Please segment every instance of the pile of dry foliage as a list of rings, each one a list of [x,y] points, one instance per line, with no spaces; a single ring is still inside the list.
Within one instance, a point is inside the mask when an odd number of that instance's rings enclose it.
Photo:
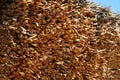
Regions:
[[[0,34],[0,80],[120,80],[120,23],[120,16],[109,11],[109,9],[103,8],[91,2],[83,0],[79,1],[75,0],[15,0],[10,2],[3,2],[2,5],[0,15],[1,19]],[[4,0],[7,1],[9,0]]]

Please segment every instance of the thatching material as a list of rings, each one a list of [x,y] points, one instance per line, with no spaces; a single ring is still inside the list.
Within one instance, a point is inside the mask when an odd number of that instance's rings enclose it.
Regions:
[[[100,7],[92,3],[85,1],[78,4],[78,1],[62,0],[16,0],[15,2],[10,4],[6,6],[8,8],[2,9],[2,24],[0,28],[0,79],[7,80],[11,79],[12,80],[118,80],[120,79],[119,75],[120,71],[120,20],[115,14],[111,13],[108,9]]]

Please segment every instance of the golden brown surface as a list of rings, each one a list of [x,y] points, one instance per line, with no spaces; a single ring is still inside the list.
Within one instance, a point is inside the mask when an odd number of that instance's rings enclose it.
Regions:
[[[120,18],[118,15],[114,14],[107,9],[106,8],[102,8],[93,3],[87,2],[80,3],[85,5],[81,5],[78,6],[78,2],[74,0],[70,1],[56,0],[51,1],[49,0],[17,0],[13,3],[7,5],[5,9],[2,9],[2,24],[0,27],[0,79],[3,80],[120,80],[120,22]]]

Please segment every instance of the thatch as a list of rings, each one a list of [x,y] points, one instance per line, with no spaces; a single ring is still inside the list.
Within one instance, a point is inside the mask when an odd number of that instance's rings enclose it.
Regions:
[[[0,79],[3,80],[119,80],[120,78],[120,23],[120,19],[119,15],[112,13],[109,9],[101,7],[91,2],[83,0],[79,2],[75,0],[13,0],[15,1],[9,4],[6,2],[2,5],[1,12],[0,41]]]

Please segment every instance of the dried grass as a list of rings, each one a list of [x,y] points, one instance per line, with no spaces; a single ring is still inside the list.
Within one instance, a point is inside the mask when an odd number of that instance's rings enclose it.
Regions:
[[[120,78],[120,39],[120,18],[115,14],[105,8],[100,7],[93,3],[83,0],[78,6],[78,2],[74,0],[15,0],[14,3],[7,5],[5,9],[1,9],[2,24],[0,27],[0,79],[5,80],[10,80],[8,79],[15,80],[119,80]]]

